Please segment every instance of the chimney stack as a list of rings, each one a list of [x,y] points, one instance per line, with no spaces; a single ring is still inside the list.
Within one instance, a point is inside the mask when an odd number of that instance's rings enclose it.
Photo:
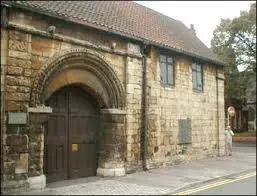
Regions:
[[[194,33],[192,34],[196,35],[196,30],[195,32],[194,25],[192,24],[190,24],[190,30]]]

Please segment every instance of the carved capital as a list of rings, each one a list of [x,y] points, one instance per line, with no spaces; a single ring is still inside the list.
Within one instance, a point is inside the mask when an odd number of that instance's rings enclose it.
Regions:
[[[52,108],[50,107],[46,107],[48,106],[40,105],[42,106],[32,107],[28,107],[27,112],[28,110],[29,122],[33,124],[42,124],[47,121],[50,113],[52,113]]]

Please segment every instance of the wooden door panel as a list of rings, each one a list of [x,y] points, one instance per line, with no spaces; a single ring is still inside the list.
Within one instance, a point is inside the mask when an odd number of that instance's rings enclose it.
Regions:
[[[77,113],[78,114],[83,114],[88,116],[89,115],[95,114],[97,112],[96,107],[96,105],[91,102],[92,98],[85,92],[81,89],[71,89],[69,93],[70,104],[69,105],[69,112],[73,114]]]
[[[96,155],[96,151],[95,144],[84,144],[82,145],[83,149],[83,152],[87,155],[88,159],[87,157],[85,164],[88,169],[90,169],[90,167],[93,171],[95,169],[96,165],[96,161],[95,157]],[[93,158],[95,159],[92,159]]]
[[[64,158],[65,154],[65,146],[67,145],[62,144],[64,145],[56,145],[56,166],[57,170],[61,171],[65,170],[65,162],[64,164],[65,156]]]
[[[59,113],[63,113],[64,114],[68,112],[68,103],[67,105],[68,97],[68,92],[67,92],[63,90],[62,90],[60,91],[59,91],[53,94],[50,99],[49,99],[47,104],[51,106],[53,110],[53,114]]]
[[[53,112],[50,116],[47,127],[45,139],[45,161],[46,165],[44,165],[46,176],[47,174],[47,181],[50,182],[71,178],[84,177],[96,175],[97,160],[96,159],[96,144],[97,134],[99,130],[99,110],[86,93],[80,89],[72,87],[68,87],[62,89],[51,97],[47,104],[53,108]],[[72,149],[73,144],[78,147],[76,151],[76,148]]]
[[[68,114],[68,105],[67,107],[68,99],[68,95],[66,91],[61,91],[54,94],[49,100],[47,104],[53,108],[53,112],[50,116],[47,124],[47,128],[45,134],[45,146],[46,150],[45,151],[46,155],[45,162],[46,163],[45,172],[47,178],[47,182],[52,182],[67,179],[67,163],[68,159],[67,146]]]
[[[67,117],[64,115],[57,114],[53,114],[52,116],[51,114],[48,122],[47,135],[48,136],[47,139],[49,142],[51,141],[55,143],[59,141],[62,141],[66,139],[67,133],[67,129],[66,125]]]
[[[71,125],[70,138],[72,140],[76,140],[82,141],[88,143],[95,143],[96,137],[96,130],[94,130],[98,127],[95,125],[96,120],[95,117],[80,116],[76,115],[71,115],[71,119],[70,124]]]
[[[70,160],[78,160],[76,161],[71,161],[70,164],[70,178],[86,177],[96,175],[96,157],[95,144],[78,143],[78,151],[72,152],[70,152]]]
[[[91,176],[96,174],[96,166],[97,168],[96,159],[96,134],[98,131],[97,125],[94,119],[98,118],[99,114],[94,103],[93,105],[91,99],[83,90],[79,90],[75,91],[70,91],[70,105],[69,112],[70,121],[69,140],[71,144],[78,144],[78,151],[74,152],[70,149],[70,176],[71,178]],[[75,162],[71,160],[78,160]]]
[[[47,167],[45,173],[47,177],[47,181],[50,182],[54,182],[54,181],[62,179],[62,180],[67,179],[67,171],[66,167],[67,167],[66,161],[67,163],[67,159],[65,156],[65,150],[66,146],[64,145],[58,145],[50,144],[52,145],[47,145],[45,146],[47,154],[47,160],[46,158]]]

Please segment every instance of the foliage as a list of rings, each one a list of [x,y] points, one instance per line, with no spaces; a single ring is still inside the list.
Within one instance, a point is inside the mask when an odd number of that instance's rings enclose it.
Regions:
[[[212,49],[217,56],[227,64],[224,69],[225,73],[225,98],[228,99],[236,98],[237,99],[243,99],[245,95],[245,91],[248,83],[249,75],[256,75],[256,3],[252,3],[249,11],[241,11],[240,16],[233,19],[221,19],[220,23],[214,31],[213,34],[213,38],[211,44]],[[238,67],[243,67],[246,69],[242,72],[239,72]]]

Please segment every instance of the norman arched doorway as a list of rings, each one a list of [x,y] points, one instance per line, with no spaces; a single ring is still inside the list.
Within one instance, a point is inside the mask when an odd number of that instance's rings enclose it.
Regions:
[[[97,164],[98,143],[100,127],[99,123],[100,113],[99,107],[92,97],[78,86],[71,85],[62,88],[56,92],[46,101],[46,105],[51,107],[53,110],[49,117],[44,136],[45,140],[44,149],[44,172],[46,176],[47,182],[51,182],[75,178],[92,176],[96,176]]]
[[[125,118],[125,114],[124,110],[125,106],[123,86],[109,62],[105,58],[104,56],[92,50],[78,48],[63,52],[52,57],[39,72],[33,83],[33,87],[31,93],[29,108],[30,123],[29,128],[29,139],[31,143],[38,143],[40,150],[36,152],[31,148],[29,167],[29,180],[30,186],[34,186],[34,182],[40,181],[42,187],[45,186],[47,175],[48,182],[95,175],[108,176],[120,176],[125,175],[124,152]],[[87,117],[82,117],[88,113],[96,119],[88,121]],[[72,122],[73,114],[78,118]],[[100,125],[100,131],[99,140],[97,140],[99,132]],[[85,147],[81,152],[81,145]],[[48,122],[47,127],[42,125]],[[44,107],[45,104],[52,107]],[[36,162],[38,167],[34,168]],[[88,150],[91,144],[92,149]],[[92,136],[93,140],[89,140]]]

